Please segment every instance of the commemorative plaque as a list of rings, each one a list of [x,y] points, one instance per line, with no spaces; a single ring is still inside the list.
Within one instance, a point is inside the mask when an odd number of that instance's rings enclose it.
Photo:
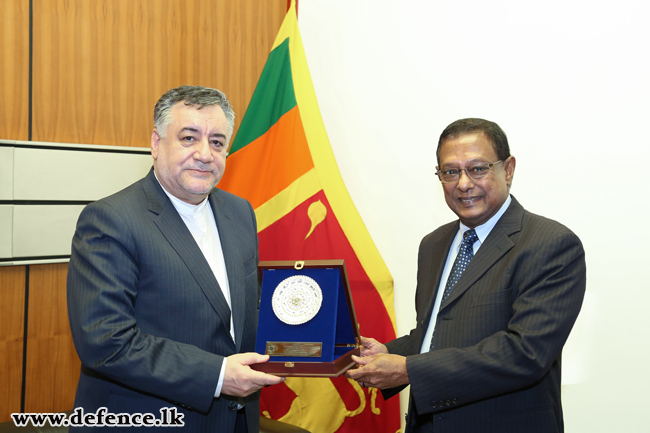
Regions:
[[[322,261],[286,261],[260,262],[259,267],[262,277],[262,287],[256,345],[256,352],[269,355],[269,362],[251,365],[253,369],[280,376],[323,377],[337,377],[355,365],[350,356],[359,354],[359,331],[343,259]]]

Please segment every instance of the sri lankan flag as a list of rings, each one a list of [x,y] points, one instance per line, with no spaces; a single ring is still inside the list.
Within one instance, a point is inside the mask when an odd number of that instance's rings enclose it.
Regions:
[[[250,200],[255,210],[258,223],[260,260],[311,260],[344,259],[361,334],[386,342],[396,337],[392,278],[358,213],[346,189],[337,167],[320,113],[308,68],[298,27],[295,6],[292,2],[272,49],[227,160],[227,170],[218,187]],[[289,378],[281,384],[262,390],[261,411],[265,416],[303,427],[313,432],[359,432],[394,433],[400,429],[398,398],[385,401],[376,389],[363,389],[355,382],[341,376],[335,379],[321,378]]]

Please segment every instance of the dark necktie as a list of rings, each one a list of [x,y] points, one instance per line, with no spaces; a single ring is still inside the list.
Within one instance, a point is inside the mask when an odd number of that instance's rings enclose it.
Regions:
[[[473,245],[478,239],[478,238],[474,229],[469,229],[463,235],[463,241],[446,283],[442,299],[440,305],[441,310],[447,299],[469,263],[473,256]],[[433,350],[433,337],[430,346],[430,350]]]

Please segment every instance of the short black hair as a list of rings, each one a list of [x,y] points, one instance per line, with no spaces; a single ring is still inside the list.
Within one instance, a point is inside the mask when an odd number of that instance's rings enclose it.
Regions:
[[[487,120],[476,118],[467,118],[458,120],[447,126],[440,136],[436,153],[437,160],[439,165],[439,157],[441,148],[445,141],[449,139],[453,139],[465,134],[472,133],[483,132],[487,138],[491,141],[494,149],[500,161],[504,161],[511,156],[507,137],[505,133],[498,124]]]

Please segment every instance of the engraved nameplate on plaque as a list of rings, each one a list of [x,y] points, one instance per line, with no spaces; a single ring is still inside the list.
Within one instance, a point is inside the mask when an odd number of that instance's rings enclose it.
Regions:
[[[308,342],[280,342],[270,341],[266,343],[266,354],[270,356],[284,356],[307,357],[320,357],[322,352],[322,343]]]

